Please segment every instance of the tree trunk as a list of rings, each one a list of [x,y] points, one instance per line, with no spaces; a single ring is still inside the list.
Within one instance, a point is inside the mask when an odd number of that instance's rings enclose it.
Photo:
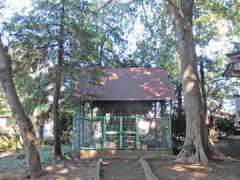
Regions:
[[[55,159],[60,160],[62,156],[61,151],[60,133],[60,123],[58,118],[59,100],[60,96],[61,80],[61,74],[59,70],[57,70],[56,77],[54,93],[53,97],[52,112],[52,119],[54,123],[54,157]]]
[[[195,46],[193,38],[192,25],[192,12],[194,5],[194,0],[181,0],[178,4],[174,4],[171,0],[166,0],[165,3],[166,8],[171,17],[177,35],[179,52],[181,64],[181,77],[183,92],[185,106],[186,122],[186,136],[183,148],[182,149],[177,158],[177,161],[184,162],[198,162],[207,163],[209,159],[214,155],[215,149],[212,145],[209,140],[205,119],[202,112],[202,98],[199,84],[200,83],[197,71]]]
[[[202,111],[204,119],[208,118],[207,117],[207,99],[205,87],[205,80],[204,65],[204,59],[202,56],[200,59],[200,73],[201,87],[202,97],[203,109]]]
[[[41,142],[43,141],[44,131],[44,123],[41,119],[41,122],[39,124],[39,138]]]
[[[59,111],[59,104],[60,94],[62,75],[63,66],[64,54],[64,4],[62,4],[60,22],[60,28],[58,42],[58,62],[55,77],[55,87],[53,96],[52,113],[52,119],[54,123],[54,158],[58,160],[60,160],[62,157],[61,149],[60,134],[60,129],[59,114],[58,109]]]
[[[177,120],[179,121],[183,120],[183,114],[182,99],[182,85],[183,84],[179,83],[176,90],[177,91],[176,96],[177,94]]]
[[[21,104],[18,97],[14,84],[12,77],[11,57],[10,57],[8,53],[7,48],[4,48],[2,42],[1,37],[0,40],[0,80],[3,86],[7,101],[11,109],[13,117],[14,117],[19,128],[20,129],[20,133],[23,139],[24,145],[24,149],[26,157],[27,164],[31,175],[33,178],[35,177],[40,173],[41,169],[40,157],[37,148],[36,143],[35,145],[36,139],[35,132],[31,120],[27,117]]]
[[[178,41],[179,45],[179,51],[181,62],[181,77],[183,88],[183,93],[185,106],[186,122],[186,137],[184,145],[182,150],[178,156],[178,161],[200,162],[207,163],[208,159],[204,149],[201,134],[202,125],[201,108],[202,105],[201,96],[199,85],[199,80],[197,72],[195,55],[195,51],[193,43],[193,39],[191,29],[187,29],[183,28],[184,30],[179,33]]]

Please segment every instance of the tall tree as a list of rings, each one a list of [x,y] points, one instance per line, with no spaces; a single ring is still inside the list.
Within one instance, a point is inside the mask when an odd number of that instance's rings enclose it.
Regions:
[[[60,16],[60,26],[58,40],[57,39],[58,44],[58,48],[57,65],[55,76],[55,84],[53,97],[52,110],[52,119],[54,123],[54,158],[60,160],[62,156],[61,150],[60,135],[59,131],[60,133],[59,113],[59,107],[60,91],[62,78],[62,74],[64,57],[64,27],[65,29],[64,22],[64,15],[65,13],[64,0],[62,0]]]
[[[42,0],[34,2],[33,10],[28,13],[23,15],[17,14],[4,26],[10,37],[10,46],[13,50],[14,64],[14,68],[18,74],[15,78],[19,84],[18,89],[29,98],[25,98],[29,104],[30,114],[43,98],[39,96],[52,96],[52,119],[54,120],[55,158],[61,159],[60,131],[58,114],[60,103],[59,99],[62,98],[62,89],[69,90],[72,81],[80,81],[81,75],[81,68],[87,66],[91,66],[99,64],[99,58],[103,61],[113,62],[115,58],[115,53],[112,47],[113,42],[118,39],[117,34],[116,27],[110,30],[105,27],[107,23],[102,21],[103,15],[94,16],[91,9],[96,9],[95,4],[84,1],[61,0],[57,1],[52,1]],[[38,92],[35,96],[32,94]],[[30,101],[34,99],[36,101]]]
[[[171,18],[176,31],[179,52],[181,64],[181,77],[183,92],[185,106],[186,122],[186,136],[183,148],[182,149],[177,158],[178,161],[189,162],[200,162],[207,163],[209,159],[213,157],[217,153],[216,150],[210,142],[207,131],[206,123],[205,119],[203,115],[203,106],[201,93],[199,84],[200,84],[199,78],[197,70],[197,62],[196,53],[193,35],[193,18],[194,0],[183,0],[179,1],[165,0],[165,6],[167,11]]]
[[[21,136],[23,137],[25,153],[28,167],[31,175],[33,177],[37,176],[41,169],[40,157],[37,149],[36,142],[35,132],[31,121],[25,113],[23,108],[19,100],[14,84],[12,76],[11,58],[9,54],[8,53],[8,48],[4,47],[0,36],[0,80],[4,89],[7,101],[11,109],[13,116],[16,120],[16,122],[20,130]]]

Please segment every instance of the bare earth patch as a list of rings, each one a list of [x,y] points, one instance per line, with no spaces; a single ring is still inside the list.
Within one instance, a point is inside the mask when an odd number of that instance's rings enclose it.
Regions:
[[[56,180],[54,179],[63,180],[95,180],[96,178],[96,169],[97,161],[96,159],[88,160],[84,160],[77,159],[69,161],[65,160],[66,161],[61,161],[53,165],[49,165],[44,167],[44,171],[42,175],[39,179],[40,180],[46,180],[44,179],[51,180]],[[4,179],[8,180],[11,179],[28,179],[26,178],[27,172],[23,169],[15,169],[17,170],[12,170],[11,172],[6,170],[1,172],[0,177],[1,180]]]
[[[170,158],[158,158],[156,159],[148,159],[147,161],[149,164],[152,170],[157,177],[162,180],[239,180],[240,166],[240,162],[231,161],[225,162],[211,162],[208,166],[196,163],[187,163],[189,164],[178,163],[174,162],[174,159]]]
[[[74,180],[94,180],[97,172],[96,167],[98,158],[102,158],[105,159],[102,174],[102,180],[144,180],[145,178],[143,170],[139,162],[137,154],[125,151],[119,154],[114,158],[113,158],[107,154],[91,159],[80,159],[74,156],[72,160],[66,160],[55,163],[54,164],[52,159],[53,155],[51,147],[46,147],[40,151],[41,155],[41,159],[45,172],[39,179],[43,180],[47,179]],[[166,156],[164,157],[145,156],[154,174],[161,180],[238,180],[240,172],[240,161],[226,161],[210,162],[208,166],[195,163],[183,164],[174,162],[176,156]],[[15,179],[23,179],[26,175],[26,163],[24,158],[18,158],[19,154],[8,152],[0,153],[0,180],[4,179],[8,180]],[[226,155],[236,159],[239,158],[239,148],[230,147],[226,141],[220,141],[215,145]]]
[[[54,163],[53,158],[52,160],[53,155],[51,146],[40,150],[41,155],[41,159],[44,171],[42,176],[38,179],[46,180],[44,179],[55,179],[66,180],[70,179],[89,180],[94,180],[96,175],[97,159],[90,159],[92,160],[75,158],[67,160],[60,161]],[[27,179],[26,162],[24,156],[20,153],[6,152],[2,152],[0,155],[0,180],[23,179]]]
[[[104,166],[102,174],[102,180],[145,180],[144,173],[138,160],[117,159],[111,159],[113,160],[108,160],[104,162],[108,165],[106,165]]]
[[[47,173],[39,179],[45,180],[43,179],[48,179],[71,180],[96,180],[95,174],[96,170],[97,159],[87,160],[81,160],[77,159],[75,160],[74,160],[67,162],[60,163],[52,166],[48,166],[45,168],[47,171]]]

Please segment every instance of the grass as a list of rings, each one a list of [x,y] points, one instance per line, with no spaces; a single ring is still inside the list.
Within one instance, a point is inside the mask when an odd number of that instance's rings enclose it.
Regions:
[[[41,163],[45,164],[49,164],[49,161],[50,163],[53,159],[54,155],[54,149],[52,148],[55,148],[51,145],[42,145],[39,152],[40,153]],[[63,145],[61,146],[62,148],[62,154],[66,153],[67,152],[71,151],[71,145]]]
[[[17,170],[21,171],[21,170],[26,168],[26,162],[25,158],[21,159],[22,158],[17,158],[19,154],[11,153],[10,154],[3,157],[0,156],[0,172],[2,171],[13,170]],[[51,164],[54,156],[53,146],[51,145],[42,145],[40,149],[39,150],[41,161],[42,164],[45,165]],[[62,152],[63,154],[71,150],[71,145],[62,145]]]
[[[0,173],[1,171],[16,170],[20,170],[25,169],[27,164],[26,163],[25,159],[17,159],[15,155],[10,155],[6,157],[1,157],[0,160]]]

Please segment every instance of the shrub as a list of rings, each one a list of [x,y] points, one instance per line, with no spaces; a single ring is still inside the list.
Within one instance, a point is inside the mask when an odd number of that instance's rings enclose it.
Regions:
[[[20,136],[18,132],[14,131],[14,130],[9,128],[5,129],[0,128],[0,151],[12,150],[16,150],[20,149],[22,145],[20,140]]]
[[[224,135],[222,136],[227,136],[232,134],[236,134],[237,133],[236,128],[234,125],[235,123],[233,118],[218,118],[216,121],[216,130],[220,132],[220,134]]]

